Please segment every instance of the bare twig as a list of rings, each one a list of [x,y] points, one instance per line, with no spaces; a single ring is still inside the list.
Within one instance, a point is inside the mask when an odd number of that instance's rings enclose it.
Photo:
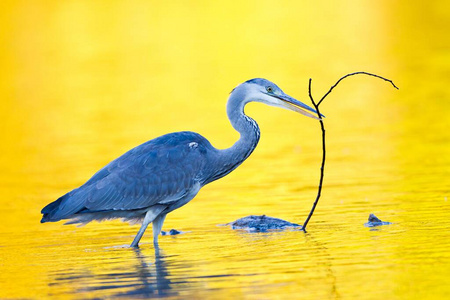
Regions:
[[[315,109],[316,109],[319,120],[321,126],[322,134],[322,154],[323,152],[322,159],[320,177],[317,195],[310,212],[302,227],[302,231],[306,232],[306,227],[314,212],[320,198],[322,189],[324,173],[325,160],[326,156],[325,137],[325,130],[323,120],[319,110],[319,106],[322,102],[332,91],[342,80],[350,76],[361,74],[376,77],[391,83],[395,89],[399,88],[390,80],[378,75],[366,72],[355,72],[346,75],[340,78],[329,90],[321,99],[318,103],[314,101],[311,90],[311,84],[312,80],[310,77],[309,82],[308,91],[309,97]]]
[[[360,72],[362,71],[358,72],[350,73],[340,78],[330,89],[321,99],[317,104],[317,106],[319,106],[323,100],[327,97],[336,86],[344,79],[351,76],[361,74],[376,77],[388,82],[390,82],[393,86],[394,88],[399,89],[393,82],[394,81],[390,80],[378,75],[366,72]]]
[[[310,77],[309,82],[308,91],[309,97],[315,109],[316,109],[319,120],[321,126],[322,134],[322,154],[323,152],[322,159],[320,177],[318,189],[318,192],[312,208],[309,214],[302,227],[302,231],[306,232],[306,227],[309,221],[313,214],[318,202],[321,195],[324,173],[325,160],[326,156],[325,137],[325,130],[322,118],[322,115],[320,114],[319,107],[320,101],[317,105],[312,96],[311,88],[311,84],[312,80]],[[322,98],[321,102],[324,99]]]

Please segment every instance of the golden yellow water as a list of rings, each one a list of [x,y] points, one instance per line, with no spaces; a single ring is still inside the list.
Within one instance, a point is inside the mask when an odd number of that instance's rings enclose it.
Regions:
[[[450,6],[446,0],[419,4],[408,1],[227,1],[5,1],[0,12],[0,121],[2,153],[0,157],[0,298],[114,298],[151,297],[228,299],[239,298],[278,299],[443,299],[448,298],[450,269],[450,130],[450,57],[449,34]],[[391,78],[400,88],[399,92],[381,80],[363,76],[346,79],[320,107],[326,118],[328,151],[323,194],[306,234],[298,231],[247,233],[216,226],[250,214],[266,214],[302,224],[315,197],[321,155],[319,123],[301,115],[259,104],[251,104],[246,111],[261,125],[262,138],[254,154],[238,169],[226,177],[205,187],[191,203],[167,216],[164,228],[185,231],[182,235],[160,237],[160,253],[155,252],[148,233],[139,252],[126,247],[139,228],[116,221],[90,224],[81,228],[56,223],[40,224],[40,208],[87,180],[95,171],[128,149],[164,133],[183,130],[199,131],[217,147],[229,147],[238,137],[226,119],[225,106],[228,94],[235,85],[254,77],[265,77],[275,82],[289,94],[309,104],[307,96],[308,78],[313,77],[313,94],[319,98],[340,76],[353,71],[369,71]],[[372,229],[363,226],[370,212],[394,224]]]

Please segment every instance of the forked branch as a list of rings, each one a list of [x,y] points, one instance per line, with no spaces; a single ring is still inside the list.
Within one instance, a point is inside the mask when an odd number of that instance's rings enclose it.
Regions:
[[[320,124],[322,133],[322,161],[320,171],[320,177],[317,195],[310,212],[302,227],[302,231],[306,232],[306,227],[314,212],[320,198],[322,189],[324,174],[324,169],[326,156],[325,135],[325,130],[323,120],[319,110],[319,106],[322,102],[333,90],[342,80],[348,77],[359,74],[371,76],[378,78],[391,83],[394,88],[399,89],[393,82],[393,81],[378,75],[366,72],[353,72],[355,73],[350,73],[340,78],[329,90],[321,99],[318,103],[315,102],[312,95],[311,86],[312,80],[310,77],[309,82],[308,91],[309,97],[315,109],[316,109]]]

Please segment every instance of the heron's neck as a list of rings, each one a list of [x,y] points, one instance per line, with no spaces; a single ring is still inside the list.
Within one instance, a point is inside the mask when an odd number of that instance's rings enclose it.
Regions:
[[[240,139],[231,147],[224,150],[227,155],[231,156],[231,158],[239,159],[241,164],[253,151],[259,142],[260,132],[258,125],[255,120],[244,114],[244,107],[248,102],[243,102],[239,95],[235,96],[230,96],[227,106],[227,115],[234,129],[240,133]]]
[[[231,147],[223,150],[219,150],[220,152],[216,167],[216,171],[211,181],[218,179],[228,174],[240,165],[244,160],[248,158],[258,144],[260,133],[259,127],[255,121],[244,113],[244,107],[248,102],[243,101],[239,94],[234,93],[230,97],[227,104],[227,111],[228,117],[234,129],[240,133],[240,139]]]

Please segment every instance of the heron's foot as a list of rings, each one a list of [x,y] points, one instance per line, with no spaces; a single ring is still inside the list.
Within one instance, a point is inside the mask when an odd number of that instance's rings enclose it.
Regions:
[[[130,244],[130,248],[134,248],[137,249],[139,248],[139,242],[136,242],[134,241]]]
[[[139,248],[139,244],[141,236],[139,236],[139,233],[134,239],[130,245],[131,248]]]
[[[169,230],[171,231],[161,231],[161,235],[177,235],[182,233],[183,232],[173,229]]]

